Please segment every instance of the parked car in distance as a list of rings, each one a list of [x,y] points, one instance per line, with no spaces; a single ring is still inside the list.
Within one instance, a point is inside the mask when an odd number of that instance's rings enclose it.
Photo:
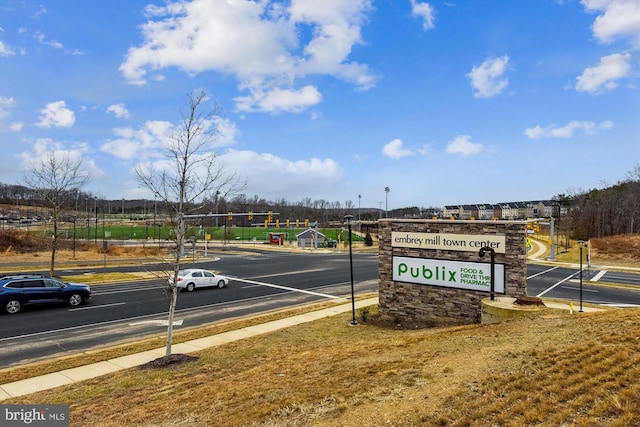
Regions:
[[[214,287],[222,288],[228,284],[229,279],[224,276],[215,274],[207,270],[201,269],[185,269],[178,272],[177,286],[179,289],[183,289],[190,292],[197,288]],[[173,282],[173,276],[169,280],[171,285]]]
[[[78,306],[91,298],[91,288],[87,285],[75,283],[67,283],[55,278],[42,275],[11,275],[0,277],[0,305],[5,313],[12,314],[18,313],[25,305],[32,304],[59,302],[65,302],[74,307]]]

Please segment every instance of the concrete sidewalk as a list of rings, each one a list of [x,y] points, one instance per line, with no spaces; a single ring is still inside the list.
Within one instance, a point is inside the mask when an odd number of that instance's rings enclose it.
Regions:
[[[166,355],[163,347],[143,352],[116,358],[41,376],[0,385],[0,401],[13,397],[21,396],[62,386],[139,366]],[[172,350],[174,354],[186,354],[196,352],[235,341],[271,332],[292,326],[305,323],[351,311],[352,305],[350,301],[333,307],[248,327],[182,343],[173,345]],[[378,304],[378,297],[368,299],[355,302],[355,307],[360,308]]]

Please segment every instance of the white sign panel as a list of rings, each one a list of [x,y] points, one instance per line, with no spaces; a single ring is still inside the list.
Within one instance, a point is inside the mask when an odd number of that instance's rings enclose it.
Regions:
[[[466,262],[393,256],[393,280],[410,283],[447,287],[490,292],[491,272],[491,263],[482,263]],[[494,293],[505,294],[505,279],[504,264],[495,264]]]
[[[479,252],[480,248],[485,247],[492,248],[497,253],[505,253],[506,239],[504,235],[474,235],[447,233],[425,233],[403,232],[392,232],[391,241],[393,247],[397,247],[456,251]]]

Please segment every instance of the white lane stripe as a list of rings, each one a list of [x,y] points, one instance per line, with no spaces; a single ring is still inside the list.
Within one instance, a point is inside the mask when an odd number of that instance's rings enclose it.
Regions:
[[[286,275],[299,274],[303,274],[307,273],[325,271],[329,269],[327,268],[316,268],[318,269],[298,270],[300,271],[290,272],[276,273],[268,275],[256,276],[254,277],[257,278],[261,278],[276,277]],[[233,277],[228,277],[231,278]]]
[[[547,273],[556,269],[560,267],[552,267],[552,268],[545,270],[533,275],[526,278],[527,280],[533,278],[534,278],[543,274]]]
[[[119,303],[115,303],[100,305],[94,305],[79,307],[69,309],[69,311],[76,311],[89,310],[108,307],[117,306],[126,304],[126,302],[117,302]]]
[[[562,286],[563,289],[576,290],[580,290],[580,288],[578,287],[566,286]],[[583,292],[590,292],[597,293],[599,292],[598,290],[588,289],[584,289],[583,287]]]
[[[564,279],[558,282],[552,286],[548,288],[544,291],[537,295],[537,297],[540,297],[544,295],[552,290],[564,282],[574,277],[575,273],[568,276]]]
[[[607,271],[606,270],[602,270],[591,279],[589,280],[593,281],[597,281],[601,279],[604,274],[606,274]]]
[[[341,297],[310,291],[294,288],[278,285],[245,279],[233,278],[233,280],[247,283],[275,288],[294,292],[298,292],[332,299],[340,299]]]
[[[168,320],[162,320],[158,319],[160,320],[149,320],[130,323],[129,322],[129,326],[147,325],[168,326],[169,323]],[[173,325],[179,326],[183,326],[182,325],[184,321],[185,320],[181,319],[179,320],[175,320],[173,321]]]

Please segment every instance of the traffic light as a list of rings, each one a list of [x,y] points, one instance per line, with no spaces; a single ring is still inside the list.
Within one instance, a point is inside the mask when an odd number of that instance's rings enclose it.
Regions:
[[[290,220],[288,219],[286,219],[286,227],[290,227]]]
[[[248,219],[250,222],[253,218],[253,213],[254,212],[250,211],[248,213]]]
[[[277,228],[281,227],[280,226],[280,220],[278,219],[276,219],[275,223]]]
[[[264,227],[267,228],[268,226],[268,220],[264,220]]]
[[[538,223],[537,221],[533,223],[533,229],[535,233],[536,231],[536,233],[540,232],[539,221]]]
[[[305,227],[308,227],[309,225],[309,219],[305,219],[304,223]]]
[[[295,223],[296,227],[299,227],[299,223],[300,223],[299,219],[296,219]]]
[[[268,220],[267,218],[268,223],[271,223],[272,221],[272,212],[270,209],[268,212]]]
[[[228,214],[228,219],[230,222],[233,218],[233,215],[231,211],[229,211]]]

